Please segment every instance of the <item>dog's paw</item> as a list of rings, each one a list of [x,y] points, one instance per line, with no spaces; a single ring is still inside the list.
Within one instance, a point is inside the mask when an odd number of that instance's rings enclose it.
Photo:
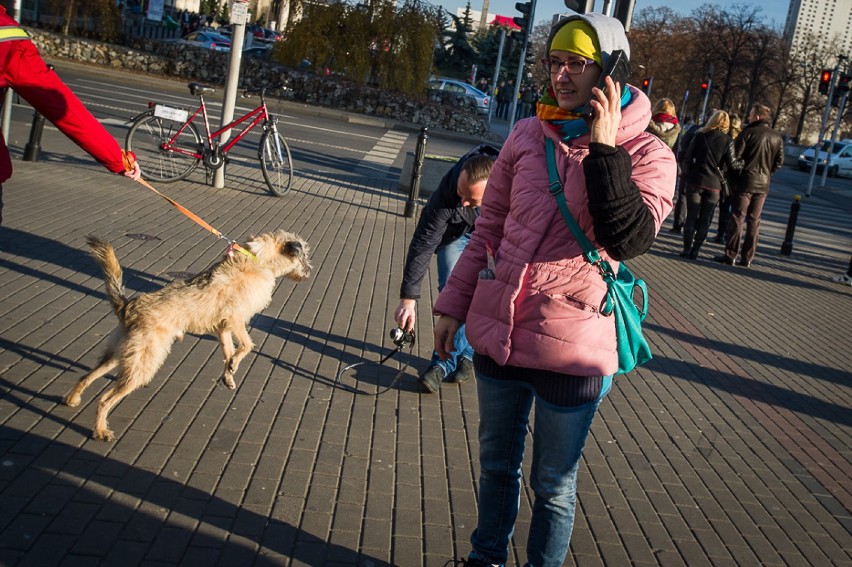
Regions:
[[[110,442],[114,440],[114,435],[112,431],[108,429],[95,429],[92,434],[93,439],[105,441]]]
[[[225,373],[222,378],[222,381],[226,387],[232,390],[236,389],[236,385],[232,375]]]
[[[78,395],[74,395],[68,394],[63,401],[66,406],[71,407],[77,407],[81,402],[81,397]]]

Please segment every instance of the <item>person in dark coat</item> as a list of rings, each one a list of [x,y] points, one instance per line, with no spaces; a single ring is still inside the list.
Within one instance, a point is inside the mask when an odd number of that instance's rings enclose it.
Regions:
[[[752,264],[758,242],[760,219],[763,206],[769,190],[771,175],[784,164],[784,145],[782,136],[771,128],[767,121],[770,115],[769,108],[759,103],[752,105],[747,118],[748,124],[742,131],[735,143],[736,154],[745,163],[735,186],[731,218],[727,225],[725,254],[715,257],[714,260],[732,266],[736,257],[741,254],[738,264],[748,268]],[[743,238],[743,225],[747,221],[747,227]]]
[[[729,116],[725,111],[717,110],[691,140],[684,157],[687,201],[687,215],[683,230],[683,250],[680,255],[685,258],[697,259],[701,247],[706,239],[716,206],[723,190],[727,189],[726,180],[726,172],[742,169],[742,162],[736,159],[733,140],[727,133],[730,126]]]
[[[730,219],[733,196],[733,189],[726,195],[722,195],[719,202],[719,210],[717,232],[714,242],[719,243],[724,243],[724,236],[727,224]],[[731,138],[736,141],[742,129],[742,120],[737,114],[730,114],[730,127],[728,133]],[[734,188],[737,183],[737,178],[738,172],[730,170],[726,172],[729,187]]]
[[[682,158],[685,153],[692,138],[696,133],[700,126],[694,123],[689,115],[687,115],[682,125],[680,134],[675,145],[672,149],[674,150],[678,165],[678,178],[676,190],[677,194],[673,211],[673,226],[668,230],[673,233],[681,233],[686,217],[686,182],[683,175],[683,169]]]
[[[420,298],[421,287],[433,254],[437,254],[438,276],[438,291],[442,290],[456,262],[469,241],[475,222],[479,215],[479,208],[491,167],[499,152],[494,146],[484,144],[475,148],[460,158],[453,168],[444,177],[422,211],[408,250],[400,292],[400,302],[393,316],[399,327],[407,331],[413,330],[416,320],[416,300]],[[442,361],[435,352],[430,365],[419,377],[426,391],[433,393],[439,389],[442,381],[453,382],[466,382],[473,374],[473,351],[467,340],[462,325],[456,334],[454,356]]]

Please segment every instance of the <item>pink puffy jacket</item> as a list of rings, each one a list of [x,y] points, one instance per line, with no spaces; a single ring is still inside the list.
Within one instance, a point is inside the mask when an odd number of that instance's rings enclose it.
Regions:
[[[580,247],[572,235],[548,189],[549,183],[545,153],[545,135],[557,141],[557,163],[569,207],[591,242],[595,244],[582,161],[588,153],[589,133],[568,143],[560,143],[555,133],[534,117],[517,123],[493,167],[473,235],[434,307],[435,314],[446,314],[466,323],[466,336],[476,352],[490,357],[499,364],[538,369],[580,376],[612,375],[617,369],[616,340],[612,316],[603,316],[598,312],[607,288],[599,272],[585,261]],[[645,131],[651,116],[650,102],[644,94],[631,86],[633,99],[623,110],[616,142],[632,156],[632,177],[654,219],[657,231],[671,209],[676,177],[676,162],[670,149],[655,136]],[[496,280],[479,279],[478,274],[486,265],[486,242],[496,251]],[[617,270],[618,265],[601,249],[601,254]]]

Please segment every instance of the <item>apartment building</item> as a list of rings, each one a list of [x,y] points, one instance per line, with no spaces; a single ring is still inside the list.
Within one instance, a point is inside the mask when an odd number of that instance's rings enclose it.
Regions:
[[[788,49],[794,46],[805,37],[811,34],[826,44],[835,39],[839,40],[842,54],[852,58],[852,0],[790,0],[784,35]]]

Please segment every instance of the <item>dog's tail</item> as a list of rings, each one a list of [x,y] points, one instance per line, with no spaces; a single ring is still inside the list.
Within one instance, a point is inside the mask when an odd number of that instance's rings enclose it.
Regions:
[[[107,295],[114,310],[119,319],[123,319],[123,314],[128,301],[124,294],[122,281],[123,277],[121,268],[113,248],[110,244],[90,234],[87,238],[87,243],[92,249],[92,255],[103,270]]]

